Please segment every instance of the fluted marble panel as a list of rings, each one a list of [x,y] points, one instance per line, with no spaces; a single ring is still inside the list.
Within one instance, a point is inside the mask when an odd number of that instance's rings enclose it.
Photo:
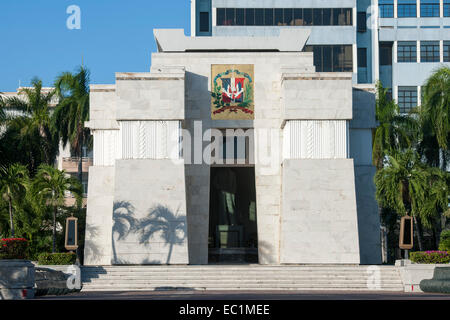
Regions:
[[[344,120],[290,120],[286,122],[283,135],[284,139],[284,159],[344,159],[348,157],[348,122]]]

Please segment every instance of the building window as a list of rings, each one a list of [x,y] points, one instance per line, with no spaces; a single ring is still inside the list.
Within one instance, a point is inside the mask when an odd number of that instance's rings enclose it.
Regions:
[[[398,89],[398,104],[400,109],[400,113],[407,113],[413,108],[417,106],[417,87],[413,87],[405,86],[406,87],[399,86]]]
[[[82,193],[83,197],[86,197],[88,194],[88,181],[82,181],[82,190],[83,188]]]
[[[440,15],[440,7],[439,0],[420,0],[420,12],[421,17],[439,17]]]
[[[443,44],[443,61],[446,62],[450,62],[450,41],[444,41]]]
[[[255,25],[258,26],[263,26],[264,24],[264,9],[255,9]]]
[[[421,51],[420,53],[421,57],[421,62],[439,62],[440,60],[440,48],[439,41],[421,41],[420,45]]]
[[[334,25],[352,25],[352,9],[337,8],[333,8],[333,15]]]
[[[255,9],[249,8],[247,9],[245,9],[245,25],[251,26],[255,25]]]
[[[317,25],[318,26],[323,25],[323,18],[322,14],[323,10],[324,9],[317,8],[313,9],[313,25]]]
[[[209,12],[200,12],[200,32],[209,32]]]
[[[312,9],[303,9],[303,25],[309,25],[307,26],[313,25],[313,22]]]
[[[414,41],[399,41],[397,47],[397,60],[399,63],[408,62],[417,62],[417,43]]]
[[[283,13],[283,9],[277,8],[274,10],[274,14],[275,24],[277,26],[281,26],[285,25],[284,22]]]
[[[250,8],[217,8],[217,17],[216,26],[244,25],[249,26],[302,26],[343,25],[352,25],[352,8],[346,8],[262,8],[258,9]]]
[[[283,9],[283,17],[284,25],[289,26],[295,25],[294,24],[294,18],[293,14],[294,10],[291,8],[292,9],[286,8],[288,9]]]
[[[353,64],[352,45],[314,45],[312,46],[306,46],[305,51],[308,52],[313,52],[314,56],[314,64],[316,67],[316,72],[353,72]]]
[[[233,8],[227,8],[225,9],[226,17],[226,21],[225,25],[235,25],[235,9]]]
[[[443,6],[444,4],[443,11],[443,16],[446,17],[450,17],[450,0],[444,0]]]
[[[272,26],[274,25],[274,21],[273,17],[274,11],[272,8],[268,8],[264,9],[264,25],[268,26]]]
[[[293,8],[294,18],[294,25],[299,26],[303,25],[303,10],[301,9],[296,9],[298,8],[294,9]]]
[[[398,0],[398,7],[397,5],[398,11],[398,16],[399,18],[406,17],[416,17],[417,15],[417,5],[416,0]]]
[[[225,9],[221,8],[217,8],[216,13],[216,23],[218,26],[222,26],[225,25],[226,20],[225,17]]]
[[[366,12],[358,12],[357,19],[357,31],[360,32],[366,32],[367,30],[367,17]]]
[[[358,48],[358,68],[367,68],[367,48]]]
[[[381,18],[393,18],[394,16],[394,0],[379,0],[379,14]]]
[[[389,65],[388,66],[392,65],[392,43],[380,43],[379,49],[380,55],[380,65],[385,66]]]
[[[240,26],[244,26],[245,24],[245,14],[244,9],[236,9],[235,13],[236,25]]]

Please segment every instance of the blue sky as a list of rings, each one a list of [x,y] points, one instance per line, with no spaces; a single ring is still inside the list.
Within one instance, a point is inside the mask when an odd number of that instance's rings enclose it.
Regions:
[[[91,83],[114,83],[114,72],[148,72],[151,64],[150,56],[156,49],[153,33],[153,28],[184,28],[186,34],[190,35],[190,0],[21,0],[1,0],[0,13],[0,91],[16,91],[20,80],[22,86],[28,85],[31,79],[36,76],[42,79],[45,86],[51,86],[56,76],[64,71],[74,71],[81,63],[82,59],[91,72]],[[81,10],[81,30],[69,30],[65,24],[70,15],[65,12],[69,5],[78,5]]]

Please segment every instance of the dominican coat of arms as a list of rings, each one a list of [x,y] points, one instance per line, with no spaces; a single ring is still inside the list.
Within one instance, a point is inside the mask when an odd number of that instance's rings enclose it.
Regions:
[[[211,102],[211,118],[214,120],[224,119],[241,120],[254,119],[254,65],[212,65]]]

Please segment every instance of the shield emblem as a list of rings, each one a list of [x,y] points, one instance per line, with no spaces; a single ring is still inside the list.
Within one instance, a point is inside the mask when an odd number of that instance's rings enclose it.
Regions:
[[[211,72],[211,117],[213,120],[226,119],[254,119],[254,97],[253,93],[254,89],[254,65],[212,65]]]
[[[225,103],[238,103],[243,102],[244,84],[244,78],[222,78],[222,98]]]

